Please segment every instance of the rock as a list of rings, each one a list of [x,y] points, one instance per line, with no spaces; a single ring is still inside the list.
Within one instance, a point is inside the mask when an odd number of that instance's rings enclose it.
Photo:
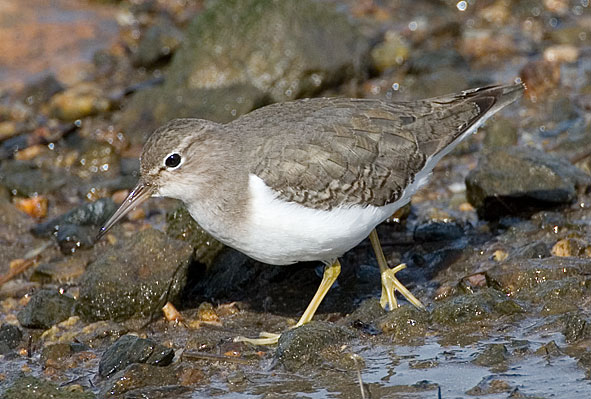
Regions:
[[[85,143],[83,152],[79,155],[78,164],[76,170],[78,175],[82,178],[86,179],[97,176],[101,179],[110,178],[114,178],[118,176],[120,171],[120,160],[115,148],[111,145],[104,142],[90,141]]]
[[[123,238],[118,244],[105,250],[98,259],[89,265],[80,282],[80,294],[78,312],[85,319],[94,321],[110,319],[123,320],[136,316],[145,316],[157,311],[168,301],[174,302],[182,290],[186,282],[188,267],[192,259],[192,247],[184,242],[168,238],[165,234],[153,229],[146,229],[130,237]]]
[[[107,377],[114,373],[122,370],[131,364],[138,363],[144,363],[150,365],[162,367],[167,366],[171,363],[174,357],[174,350],[149,339],[142,339],[136,336],[130,335],[125,335],[120,338],[107,349],[102,356],[99,365],[99,375],[102,377]]]
[[[562,332],[565,337],[566,342],[570,344],[574,343],[583,339],[587,339],[591,337],[591,320],[583,315],[579,313],[574,313],[576,314],[566,315],[563,319],[564,327]]]
[[[365,331],[364,325],[373,325],[379,318],[388,314],[381,306],[379,300],[376,298],[371,298],[363,301],[351,314],[347,315],[344,320],[346,324],[351,325],[356,328],[359,326],[363,332],[367,332],[372,333],[369,331]],[[378,282],[380,277],[378,272],[376,273],[378,278]],[[376,269],[374,266],[372,269]]]
[[[263,265],[252,260],[244,254],[231,248],[224,248],[207,269],[204,275],[195,284],[191,289],[190,296],[198,295],[207,298],[236,298],[236,293],[252,284],[259,275],[261,269],[268,271],[277,270],[267,265]]]
[[[54,95],[64,90],[64,86],[56,78],[52,73],[48,73],[37,78],[28,83],[19,94],[23,101],[25,103],[32,106],[37,107],[45,103]]]
[[[382,73],[387,70],[401,65],[405,62],[409,55],[409,45],[396,31],[389,31],[385,33],[384,41],[375,46],[371,51],[371,57],[373,66],[378,72]]]
[[[505,345],[501,344],[489,344],[484,351],[475,358],[472,363],[481,366],[489,367],[498,365],[508,359],[507,358],[509,353]]]
[[[77,392],[70,389],[72,386],[68,384],[67,386],[59,387],[52,382],[31,376],[22,376],[15,380],[12,384],[4,393],[1,398],[4,399],[43,399],[47,398],[56,399],[93,399],[96,397],[90,392]]]
[[[553,281],[562,281],[569,286],[572,284],[576,286],[576,282],[568,282],[569,277],[577,281],[582,280],[584,275],[590,271],[591,265],[587,259],[550,257],[550,258],[517,260],[516,262],[506,262],[498,265],[492,269],[488,270],[487,274],[492,281],[506,293],[512,296],[519,296],[531,301],[539,296],[535,293],[541,294],[545,288],[539,288]],[[581,295],[586,288],[585,285],[577,284],[581,286],[570,293],[570,295]],[[557,294],[555,291],[553,297]]]
[[[380,318],[377,322],[383,333],[390,335],[397,342],[407,343],[417,339],[423,338],[426,334],[429,320],[429,312],[419,310],[412,306],[407,305],[400,307]]]
[[[183,40],[184,36],[182,32],[174,25],[170,19],[163,17],[159,17],[155,22],[142,36],[139,42],[137,49],[132,56],[132,61],[135,67],[153,67],[159,62],[169,59],[178,48]]]
[[[450,222],[429,222],[427,223],[418,225],[415,229],[414,234],[414,240],[421,242],[429,242],[440,241],[455,240],[464,236],[464,230],[458,223]]]
[[[553,340],[543,345],[534,352],[537,355],[543,356],[547,358],[559,357],[565,355],[555,342]]]
[[[33,234],[39,237],[46,237],[55,236],[63,254],[68,254],[74,252],[78,249],[90,248],[95,242],[99,229],[115,211],[117,207],[111,198],[102,198],[94,202],[85,204],[51,220],[37,225],[31,230]]]
[[[89,349],[85,345],[77,343],[56,343],[54,344],[49,344],[42,349],[40,360],[44,368],[50,367],[60,369],[66,369],[75,367],[70,358],[76,353]]]
[[[559,63],[551,62],[543,60],[529,61],[522,69],[519,74],[528,89],[524,94],[531,99],[537,101],[538,98],[542,99],[546,95],[556,90],[560,82],[561,72]]]
[[[178,381],[175,371],[168,367],[159,367],[146,364],[141,364],[135,363],[120,371],[111,376],[99,393],[99,398],[114,397],[141,398],[170,398],[183,397],[182,393],[186,393],[188,388],[176,385]],[[151,386],[153,390],[143,388]],[[137,395],[133,395],[132,392],[137,392]]]
[[[50,115],[56,118],[67,121],[71,121],[88,116],[109,111],[111,107],[111,102],[101,91],[98,87],[88,83],[83,83],[54,95],[49,102],[49,111]]]
[[[335,350],[348,340],[352,339],[355,336],[348,330],[330,323],[318,322],[313,321],[300,327],[286,331],[281,336],[275,353],[275,357],[288,371],[292,372],[307,368],[315,368],[326,362],[335,362],[335,355],[339,357]]]
[[[3,324],[0,328],[0,355],[7,353],[11,350],[17,347],[20,343],[22,339],[22,332],[17,326],[9,324]]]
[[[473,294],[468,294],[450,298],[440,303],[436,303],[436,306],[432,312],[432,321],[446,325],[457,325],[489,318],[491,314],[510,315],[521,313],[524,311],[522,307],[502,293],[491,288],[485,288]]]
[[[484,136],[483,143],[484,147],[492,149],[497,148],[515,146],[518,142],[518,127],[516,121],[512,119],[497,117],[489,121],[486,126],[486,133]]]
[[[571,237],[557,241],[554,245],[551,250],[551,254],[555,256],[562,257],[571,257],[575,256],[590,257],[591,255],[591,246],[586,242],[584,240]]]
[[[86,256],[71,256],[63,258],[57,259],[46,263],[42,263],[36,267],[31,276],[30,281],[38,282],[43,284],[52,283],[71,283],[77,280],[84,272],[88,263],[88,260]]]
[[[466,60],[453,48],[438,48],[436,49],[416,52],[408,62],[409,68],[409,73],[416,74],[429,74],[441,69],[448,68],[452,68],[461,70],[469,68],[469,66]]]
[[[507,381],[494,378],[497,377],[493,375],[491,376],[483,377],[483,379],[475,386],[467,391],[466,392],[467,395],[479,397],[492,394],[505,392],[508,393],[515,390]]]
[[[540,259],[549,257],[551,255],[549,247],[545,243],[540,241],[541,242],[535,242],[528,244],[521,248],[516,251],[516,255],[528,259]]]
[[[186,39],[173,58],[163,87],[145,91],[134,97],[122,121],[126,131],[138,131],[134,125],[143,112],[154,115],[148,127],[144,122],[144,135],[165,121],[177,117],[197,117],[224,123],[267,102],[285,101],[315,94],[321,90],[359,75],[368,53],[368,44],[346,15],[335,11],[331,5],[309,0],[246,0],[220,0],[196,17],[185,32]],[[141,142],[144,137],[129,137],[133,142]]]
[[[62,171],[48,168],[40,168],[30,161],[24,161],[11,160],[2,163],[0,167],[0,185],[5,186],[14,196],[32,197],[38,194],[49,194],[57,191],[66,184],[67,178]]]
[[[512,148],[485,150],[476,169],[472,170],[466,179],[467,195],[468,200],[477,210],[479,217],[488,220],[494,220],[506,215],[527,214],[542,209],[550,208],[569,203],[576,199],[577,188],[591,185],[591,177],[564,160],[533,149]]]
[[[47,329],[58,323],[67,319],[74,314],[74,308],[76,303],[75,299],[56,290],[43,289],[36,292],[31,298],[23,310],[18,313],[17,317],[21,325],[28,328],[38,328]]]
[[[191,216],[183,205],[167,215],[167,219],[166,234],[175,239],[185,241],[189,243],[193,246],[195,253],[195,260],[209,267],[213,262],[216,256],[220,253],[224,246],[199,226]]]

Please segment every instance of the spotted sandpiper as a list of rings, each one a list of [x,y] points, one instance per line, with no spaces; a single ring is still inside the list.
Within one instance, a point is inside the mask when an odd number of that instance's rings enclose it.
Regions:
[[[380,267],[382,288],[382,307],[397,308],[395,290],[399,290],[417,308],[423,305],[393,275],[405,265],[389,269],[380,246],[375,227],[408,202],[413,194],[426,182],[437,162],[492,115],[521,96],[524,89],[522,84],[478,88],[440,97],[410,102],[387,102],[369,99],[324,98],[307,99],[265,106],[224,125],[200,119],[176,119],[157,129],[146,142],[141,157],[141,179],[120,207],[101,229],[101,236],[134,207],[153,196],[171,197],[183,201],[193,218],[216,239],[262,262],[275,265],[287,265],[302,261],[321,261],[326,265],[321,285],[296,326],[308,323],[340,272],[339,257],[369,236]],[[276,343],[280,335],[263,333],[258,339],[237,338],[257,344]]]

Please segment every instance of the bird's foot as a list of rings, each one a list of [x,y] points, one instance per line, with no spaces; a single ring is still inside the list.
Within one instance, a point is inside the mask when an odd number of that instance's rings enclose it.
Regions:
[[[396,273],[406,268],[406,264],[401,264],[391,269],[389,268],[382,271],[381,275],[382,289],[382,293],[380,301],[381,306],[385,309],[388,307],[392,310],[398,307],[397,301],[395,295],[395,291],[398,290],[408,301],[421,310],[425,309],[424,305],[395,277]]]
[[[249,343],[255,345],[272,345],[277,344],[279,338],[280,338],[281,334],[273,333],[261,332],[259,338],[249,338],[241,336],[234,338],[234,342],[244,342]]]

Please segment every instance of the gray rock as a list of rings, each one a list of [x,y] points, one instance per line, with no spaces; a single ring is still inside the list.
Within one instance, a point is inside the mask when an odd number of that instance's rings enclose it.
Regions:
[[[459,325],[488,318],[493,314],[502,315],[511,315],[524,312],[523,308],[504,294],[491,288],[485,288],[473,294],[468,294],[454,297],[436,304],[432,312],[432,320],[437,323],[444,325]]]
[[[123,124],[135,123],[144,110],[153,113],[152,128],[169,119],[190,116],[226,122],[267,102],[283,101],[312,95],[326,88],[358,75],[366,61],[369,47],[367,42],[344,14],[335,11],[331,5],[309,0],[220,0],[194,19],[186,31],[186,40],[174,56],[163,87],[144,92],[132,99],[129,109],[130,115],[124,115]],[[126,131],[136,131],[127,126]]]
[[[76,208],[47,222],[39,224],[32,229],[33,234],[40,237],[48,237],[58,232],[63,225],[86,226],[100,227],[114,213],[117,208],[116,204],[109,198],[102,198],[94,202],[87,203]]]
[[[462,55],[452,48],[436,48],[436,49],[419,52],[412,58],[408,61],[409,67],[409,73],[416,74],[429,74],[444,68],[462,69],[466,70],[469,66],[467,62]]]
[[[537,242],[531,243],[521,248],[516,251],[518,256],[529,259],[539,258],[537,259],[546,258],[551,256],[550,248],[545,243],[540,241],[541,242]]]
[[[178,385],[178,378],[174,369],[170,367],[158,367],[146,364],[135,363],[130,365],[126,368],[112,375],[102,388],[98,396],[101,398],[113,397],[136,398],[172,398],[183,397],[181,394],[187,391],[187,388]]]
[[[505,345],[501,344],[489,344],[484,351],[477,356],[473,361],[474,364],[488,367],[498,365],[508,359],[507,358],[509,353]]]
[[[63,387],[59,387],[52,382],[31,376],[22,376],[15,380],[12,384],[4,393],[1,397],[3,399],[41,399],[45,398],[58,399],[90,399],[96,397],[90,392],[77,392],[68,390],[67,386]]]
[[[19,95],[26,104],[36,106],[40,106],[46,102],[55,94],[64,90],[64,86],[56,78],[53,74],[49,73],[37,78],[28,83],[23,89]]]
[[[169,18],[159,17],[155,22],[143,35],[139,42],[137,50],[132,56],[132,61],[135,66],[140,67],[152,67],[159,62],[170,58],[180,45],[184,38],[183,34],[172,22]]]
[[[11,160],[2,163],[0,170],[0,184],[8,189],[13,195],[26,196],[33,196],[37,194],[48,194],[56,191],[66,184],[67,178],[62,171],[48,168],[40,168],[28,161],[23,161]],[[29,145],[24,145],[20,149],[25,148]]]
[[[20,311],[17,315],[18,320],[23,327],[32,328],[38,328],[47,329],[58,323],[67,319],[74,314],[74,308],[76,303],[75,299],[69,296],[62,294],[56,290],[43,289],[35,293],[27,304],[24,309]]]
[[[22,332],[17,326],[9,324],[3,324],[0,328],[0,354],[4,354],[17,347],[22,339]]]
[[[207,267],[211,266],[215,259],[225,246],[218,241],[201,228],[191,216],[185,207],[181,206],[172,212],[168,213],[166,219],[167,219],[166,230],[167,235],[175,239],[185,241],[189,243],[193,246],[195,253],[195,260],[203,264]]]
[[[88,320],[125,320],[132,317],[149,315],[158,310],[167,301],[174,301],[182,290],[186,282],[188,267],[192,259],[193,249],[189,244],[169,238],[162,232],[152,229],[146,229],[130,237],[123,238],[118,244],[105,250],[97,260],[89,265],[81,280],[78,313]]]
[[[479,162],[478,166],[466,177],[467,195],[468,201],[477,209],[479,217],[489,220],[494,220],[506,215],[515,214],[527,214],[542,209],[554,207],[558,205],[569,203],[576,199],[577,188],[591,185],[591,177],[578,169],[567,161],[544,153],[535,149],[513,148],[503,148],[485,152]]]
[[[428,242],[454,240],[460,238],[464,235],[464,230],[458,223],[450,222],[430,222],[417,226],[414,232],[414,239],[417,241]]]
[[[114,213],[117,207],[111,198],[102,198],[94,202],[85,204],[51,220],[37,225],[31,229],[33,234],[39,237],[44,237],[55,236],[61,251],[65,254],[70,254],[79,249],[86,249],[91,247],[95,243],[97,234],[101,225]]]
[[[99,376],[105,377],[122,370],[131,364],[138,363],[143,363],[162,367],[171,364],[174,357],[174,350],[149,339],[142,339],[136,336],[130,335],[124,335],[114,343],[106,350],[101,358],[99,365]]]
[[[295,371],[306,368],[312,368],[317,367],[323,363],[335,361],[334,356],[337,355],[333,350],[354,337],[351,331],[333,324],[322,322],[311,322],[300,327],[286,331],[280,337],[276,351],[275,358],[289,371]]]

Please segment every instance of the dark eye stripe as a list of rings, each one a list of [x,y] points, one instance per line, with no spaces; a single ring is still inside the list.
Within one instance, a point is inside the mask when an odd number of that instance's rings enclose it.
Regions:
[[[181,157],[179,154],[175,153],[173,153],[166,158],[165,163],[166,167],[170,168],[174,168],[178,166],[179,165],[181,161]]]

